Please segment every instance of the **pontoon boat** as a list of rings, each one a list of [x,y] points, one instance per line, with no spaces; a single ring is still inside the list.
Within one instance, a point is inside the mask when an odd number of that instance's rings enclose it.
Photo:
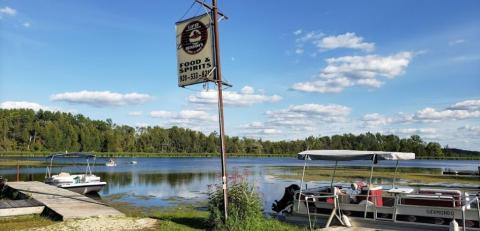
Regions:
[[[107,183],[100,181],[100,177],[93,174],[92,173],[90,164],[90,160],[93,159],[93,164],[95,164],[96,155],[85,153],[64,153],[60,154],[53,154],[47,157],[51,163],[47,167],[46,172],[45,183],[49,184],[72,191],[79,193],[84,194],[99,192]],[[53,161],[55,157],[70,157],[85,158],[87,163],[86,169],[84,174],[71,174],[67,172],[61,172],[56,175],[52,175]]]
[[[283,217],[287,222],[308,224],[311,229],[321,226],[327,227],[334,223],[339,225],[392,230],[449,230],[449,227],[459,227],[464,230],[480,230],[480,219],[479,190],[461,190],[448,188],[421,188],[399,187],[395,185],[399,160],[412,160],[416,157],[414,153],[385,152],[377,151],[327,150],[312,150],[299,153],[297,158],[305,161],[302,178],[300,186],[292,185],[286,188],[284,197],[272,205],[272,209],[277,212],[283,212]],[[370,177],[368,182],[356,182],[348,188],[333,184],[338,161],[349,161],[352,160],[371,160]],[[308,160],[320,160],[335,161],[335,166],[329,186],[308,189],[304,187],[305,168]],[[386,187],[372,184],[373,169],[378,160],[396,160],[395,175],[391,186]]]

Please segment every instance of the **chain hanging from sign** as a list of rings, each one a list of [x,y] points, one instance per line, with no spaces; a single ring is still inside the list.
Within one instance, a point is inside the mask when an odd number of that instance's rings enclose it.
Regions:
[[[177,45],[177,56],[178,78],[178,83],[179,87],[183,87],[194,84],[207,82],[213,80],[214,57],[213,44],[213,36],[211,24],[211,18],[209,14],[204,14],[199,16],[182,21],[176,23],[176,29],[177,37],[176,41]]]

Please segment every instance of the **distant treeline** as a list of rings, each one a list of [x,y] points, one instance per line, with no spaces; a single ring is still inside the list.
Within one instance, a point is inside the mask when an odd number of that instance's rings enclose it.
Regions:
[[[217,133],[204,134],[200,132],[180,127],[163,128],[157,126],[136,128],[124,125],[115,125],[110,118],[105,121],[99,120],[92,120],[80,114],[74,115],[70,113],[21,109],[0,109],[0,152],[24,151],[42,152],[49,151],[53,152],[62,151],[126,152],[147,153],[218,153],[218,137]],[[376,150],[413,152],[420,156],[444,157],[457,156],[478,157],[480,152],[467,151],[458,149],[442,148],[440,144],[435,142],[424,142],[419,136],[415,135],[408,138],[400,138],[395,135],[388,135],[367,133],[358,135],[348,134],[328,136],[308,137],[302,140],[278,141],[272,141],[242,137],[226,137],[227,152],[237,154],[294,154],[307,149],[335,149]]]

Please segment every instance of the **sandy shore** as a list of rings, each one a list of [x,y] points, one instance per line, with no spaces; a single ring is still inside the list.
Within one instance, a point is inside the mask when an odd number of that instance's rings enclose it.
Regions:
[[[158,222],[154,219],[148,218],[118,217],[106,217],[104,218],[93,218],[74,220],[69,220],[45,227],[41,228],[27,229],[29,231],[89,231],[93,230],[98,231],[126,231],[141,230],[151,228]]]

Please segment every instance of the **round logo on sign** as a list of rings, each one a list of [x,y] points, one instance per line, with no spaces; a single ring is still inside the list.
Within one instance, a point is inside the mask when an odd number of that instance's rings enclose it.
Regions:
[[[208,31],[206,25],[199,21],[192,21],[186,25],[181,35],[181,45],[184,51],[189,54],[193,55],[198,53],[205,47],[208,37]]]

